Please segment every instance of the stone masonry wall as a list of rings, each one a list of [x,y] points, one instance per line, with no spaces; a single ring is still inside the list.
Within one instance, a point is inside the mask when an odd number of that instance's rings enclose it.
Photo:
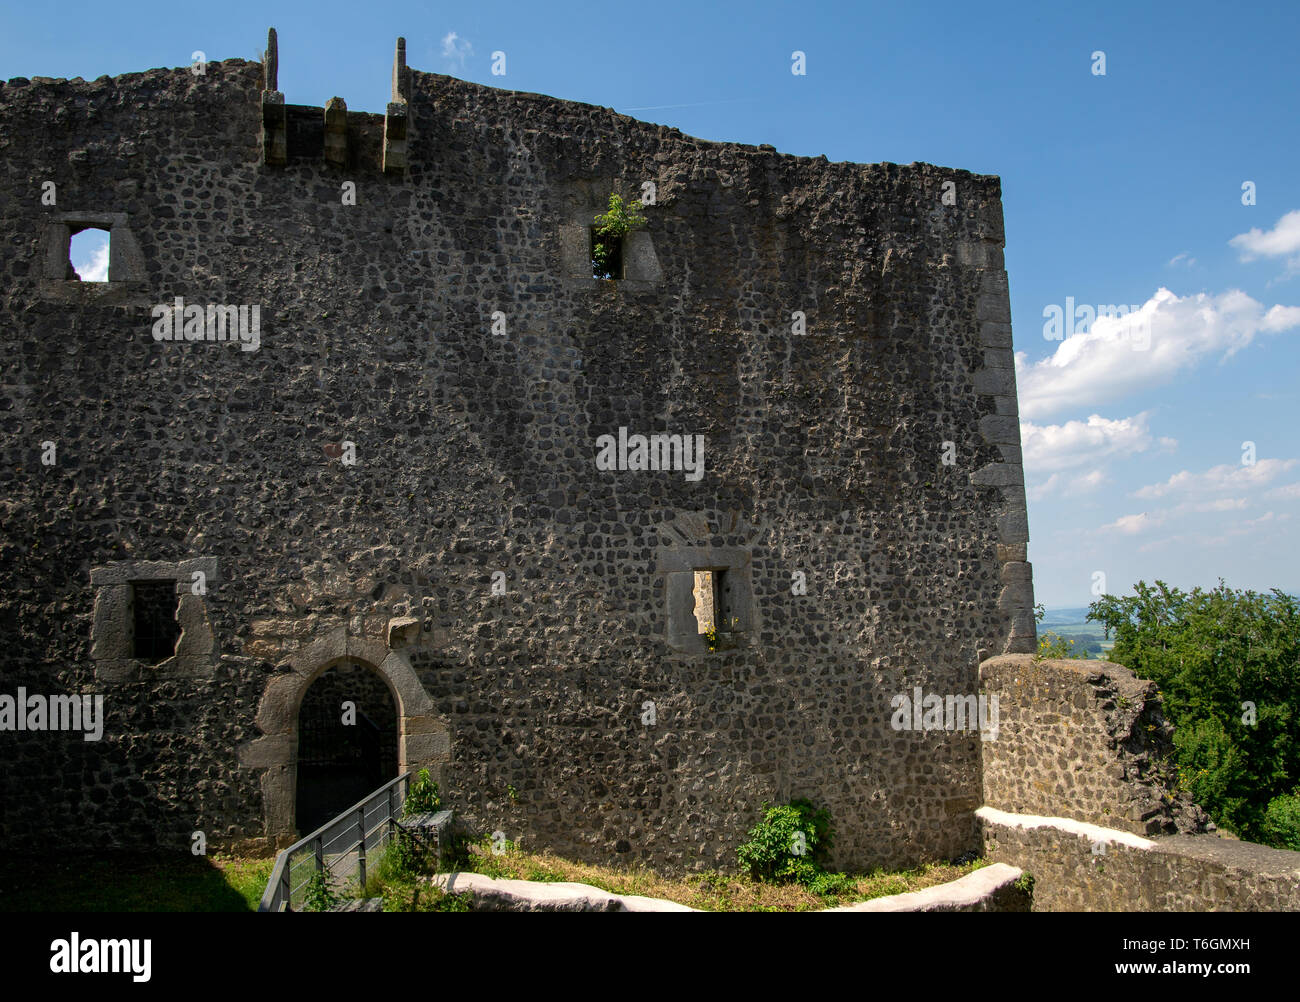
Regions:
[[[1112,829],[1055,818],[1010,814],[985,808],[979,812],[985,839],[985,857],[1021,868],[1034,876],[1033,908],[1042,911],[1300,911],[1300,854],[1206,834],[1169,836],[1151,840]]]
[[[980,674],[985,693],[999,697],[1000,728],[997,740],[984,745],[984,804],[1011,812],[1066,817],[1145,835],[1204,831],[1209,818],[1184,794],[1176,793],[1177,773],[1173,760],[1172,725],[1164,718],[1157,686],[1115,663],[1089,660],[1039,660],[1024,654],[995,657],[981,664]]]
[[[107,698],[105,736],[3,732],[0,841],[16,849],[71,844],[187,847],[195,829],[215,844],[269,845],[286,837],[269,819],[259,763],[237,751],[258,737],[257,710],[289,657],[335,631],[387,647],[393,618],[418,623],[400,642],[452,743],[437,779],[466,824],[586,859],[649,862],[668,869],[734,864],[734,849],[768,801],[807,796],[833,812],[837,866],[894,866],[960,854],[979,845],[980,741],[975,733],[893,731],[889,698],[899,692],[975,693],[980,660],[1035,643],[998,179],[923,164],[851,165],[699,140],[602,109],[412,71],[404,78],[405,170],[399,170],[396,117],[288,107],[284,130],[269,130],[263,66],[235,60],[93,81],[12,80],[0,87],[0,494],[0,621],[8,628],[0,692],[100,692]],[[94,570],[126,561],[202,560],[218,568],[200,603],[211,652],[154,666],[93,659]],[[647,180],[658,188],[622,283],[582,274],[583,225],[614,190],[635,198]],[[596,437],[620,431],[704,435],[706,474],[596,470]],[[183,302],[260,306],[260,346],[154,340],[152,306]],[[729,567],[744,625],[727,649],[702,649],[672,581],[690,566]],[[114,264],[104,288],[52,276],[61,229],[92,217],[112,226]],[[42,442],[57,443],[57,462],[42,464]],[[56,183],[57,204],[42,204],[43,182]],[[792,334],[793,312],[805,313],[807,334]]]

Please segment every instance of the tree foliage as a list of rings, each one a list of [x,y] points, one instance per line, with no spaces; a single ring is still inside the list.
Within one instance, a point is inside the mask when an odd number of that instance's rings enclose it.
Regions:
[[[618,278],[617,259],[621,253],[621,239],[635,227],[646,224],[646,218],[638,213],[643,204],[636,200],[626,204],[618,193],[610,193],[607,211],[594,217],[594,227],[591,252],[594,278]]]
[[[1205,807],[1217,824],[1250,840],[1283,846],[1300,835],[1300,830],[1282,830],[1298,817],[1290,799],[1270,810],[1270,802],[1300,792],[1300,605],[1295,597],[1276,589],[1267,594],[1229,589],[1221,580],[1216,589],[1185,592],[1156,580],[1154,587],[1139,581],[1132,596],[1106,596],[1091,605],[1088,617],[1117,638],[1109,659],[1160,685],[1168,718],[1175,724],[1175,743],[1181,783]]]

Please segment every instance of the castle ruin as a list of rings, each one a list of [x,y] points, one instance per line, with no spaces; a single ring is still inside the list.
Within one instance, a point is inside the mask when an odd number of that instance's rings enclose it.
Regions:
[[[700,139],[599,108],[408,69],[399,41],[385,114],[286,104],[273,33],[263,63],[230,60],[95,80],[14,79],[0,85],[0,271],[4,284],[0,612],[9,628],[4,692],[103,695],[103,738],[30,730],[7,735],[0,832],[7,846],[186,847],[197,830],[213,845],[270,850],[304,833],[306,704],[355,703],[389,772],[429,768],[466,825],[579,859],[665,868],[726,867],[765,803],[806,796],[833,814],[838,868],[900,867],[984,850],[987,834],[988,772],[980,727],[898,727],[899,694],[965,699],[990,691],[980,663],[1036,650],[999,178],[921,164],[852,164]],[[646,224],[623,237],[618,278],[592,277],[592,225],[612,194],[642,201]],[[79,282],[68,261],[70,236],[89,227],[109,231],[108,282]],[[1181,831],[1172,810],[1152,805],[1138,827]],[[1003,734],[1015,686],[1003,679]]]

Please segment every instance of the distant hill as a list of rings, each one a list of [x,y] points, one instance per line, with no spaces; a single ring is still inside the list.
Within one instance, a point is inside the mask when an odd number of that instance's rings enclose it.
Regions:
[[[1087,622],[1088,605],[1081,607],[1074,607],[1046,608],[1044,618],[1039,626],[1049,628],[1055,625],[1081,625]]]

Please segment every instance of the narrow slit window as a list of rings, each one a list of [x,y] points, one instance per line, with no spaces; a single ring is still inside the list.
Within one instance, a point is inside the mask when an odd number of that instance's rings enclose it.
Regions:
[[[590,229],[591,249],[591,261],[593,277],[604,279],[623,279],[623,256],[622,251],[623,237],[614,235],[601,235],[595,227]]]
[[[711,570],[696,570],[694,574],[694,592],[695,602],[694,613],[699,634],[704,634],[717,629],[717,610],[718,582],[719,572]]]
[[[109,282],[110,242],[110,231],[106,228],[87,226],[73,231],[69,247],[68,279],[85,282]]]
[[[133,618],[133,653],[135,658],[156,664],[173,656],[180,631],[176,616],[178,601],[175,580],[132,582]]]

